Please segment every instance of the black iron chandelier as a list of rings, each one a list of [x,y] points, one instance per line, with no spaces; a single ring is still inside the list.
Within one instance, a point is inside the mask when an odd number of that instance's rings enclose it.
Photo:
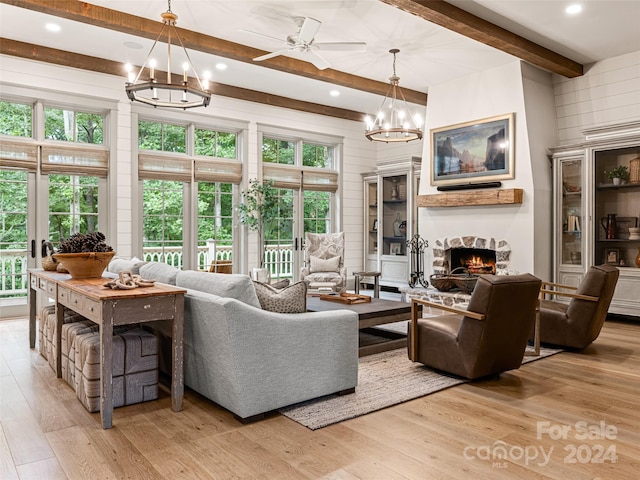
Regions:
[[[163,25],[158,36],[136,76],[133,72],[133,67],[127,63],[128,80],[125,89],[129,99],[156,107],[175,108],[184,109],[210,105],[211,95],[209,89],[209,82],[206,76],[202,82],[192,63],[188,53],[176,28],[177,15],[171,11],[171,0],[168,0],[168,10],[161,15]],[[167,29],[167,69],[164,83],[160,81],[156,69],[156,63],[152,56],[155,48],[163,34]],[[180,80],[172,82],[171,63],[171,56],[172,34],[175,36],[183,50],[186,59],[183,65],[183,72]],[[149,74],[148,79],[140,80],[147,65]],[[189,81],[189,72],[193,72],[196,82]]]
[[[412,113],[399,86],[399,78],[396,74],[396,54],[399,53],[399,49],[392,49],[388,51],[393,55],[393,75],[389,78],[390,82],[390,86],[377,114],[373,120],[369,115],[365,120],[366,124],[365,136],[370,140],[389,143],[390,142],[407,142],[422,139],[422,134],[420,118]]]

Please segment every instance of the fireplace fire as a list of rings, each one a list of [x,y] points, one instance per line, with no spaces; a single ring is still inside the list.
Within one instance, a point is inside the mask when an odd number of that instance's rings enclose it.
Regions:
[[[474,236],[460,236],[458,237],[447,237],[435,240],[432,250],[433,254],[433,261],[432,266],[434,274],[442,274],[461,273],[466,272],[470,274],[485,273],[504,274],[509,271],[511,256],[511,246],[504,240]],[[453,272],[454,268],[458,271]]]
[[[466,273],[475,274],[496,274],[496,254],[495,250],[472,248],[455,248],[449,250],[451,271],[457,270],[459,272],[461,267]]]

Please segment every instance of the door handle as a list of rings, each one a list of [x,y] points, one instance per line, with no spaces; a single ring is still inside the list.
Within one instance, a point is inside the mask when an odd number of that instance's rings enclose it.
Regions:
[[[36,243],[35,239],[32,239],[31,242],[31,258],[36,258],[36,250],[35,252],[36,247]]]
[[[294,243],[294,250],[297,251],[298,249],[298,239],[296,236]]]

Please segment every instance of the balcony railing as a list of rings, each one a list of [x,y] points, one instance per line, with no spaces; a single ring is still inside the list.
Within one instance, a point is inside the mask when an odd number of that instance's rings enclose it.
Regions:
[[[28,292],[27,265],[27,258],[28,252],[24,250],[0,250],[0,299],[20,297],[26,296]],[[290,244],[284,245],[271,245],[266,247],[264,267],[268,269],[272,278],[292,278],[293,250]],[[208,270],[214,258],[218,260],[232,260],[232,246],[215,246],[214,242],[210,241],[204,246],[199,246],[197,255],[198,269],[203,270]],[[148,247],[143,249],[143,261],[161,261],[181,269],[183,265],[182,247],[164,248],[165,249]]]

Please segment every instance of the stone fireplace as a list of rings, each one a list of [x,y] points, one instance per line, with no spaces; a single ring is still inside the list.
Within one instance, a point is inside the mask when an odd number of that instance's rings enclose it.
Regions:
[[[485,238],[474,236],[462,236],[438,239],[434,242],[433,253],[433,274],[448,274],[454,270],[458,273],[489,273],[502,274],[507,273],[511,257],[511,248],[506,240],[497,240],[493,238]]]
[[[497,240],[493,238],[484,238],[476,236],[462,236],[436,239],[432,248],[433,258],[433,274],[448,274],[455,270],[453,273],[485,273],[508,274],[511,257],[511,248],[506,240]],[[470,295],[456,290],[444,292],[439,291],[430,285],[429,288],[412,288],[406,287],[400,288],[402,295],[402,301],[410,302],[412,298],[421,298],[436,303],[464,308],[468,305]],[[425,276],[429,276],[429,272],[425,272]]]

